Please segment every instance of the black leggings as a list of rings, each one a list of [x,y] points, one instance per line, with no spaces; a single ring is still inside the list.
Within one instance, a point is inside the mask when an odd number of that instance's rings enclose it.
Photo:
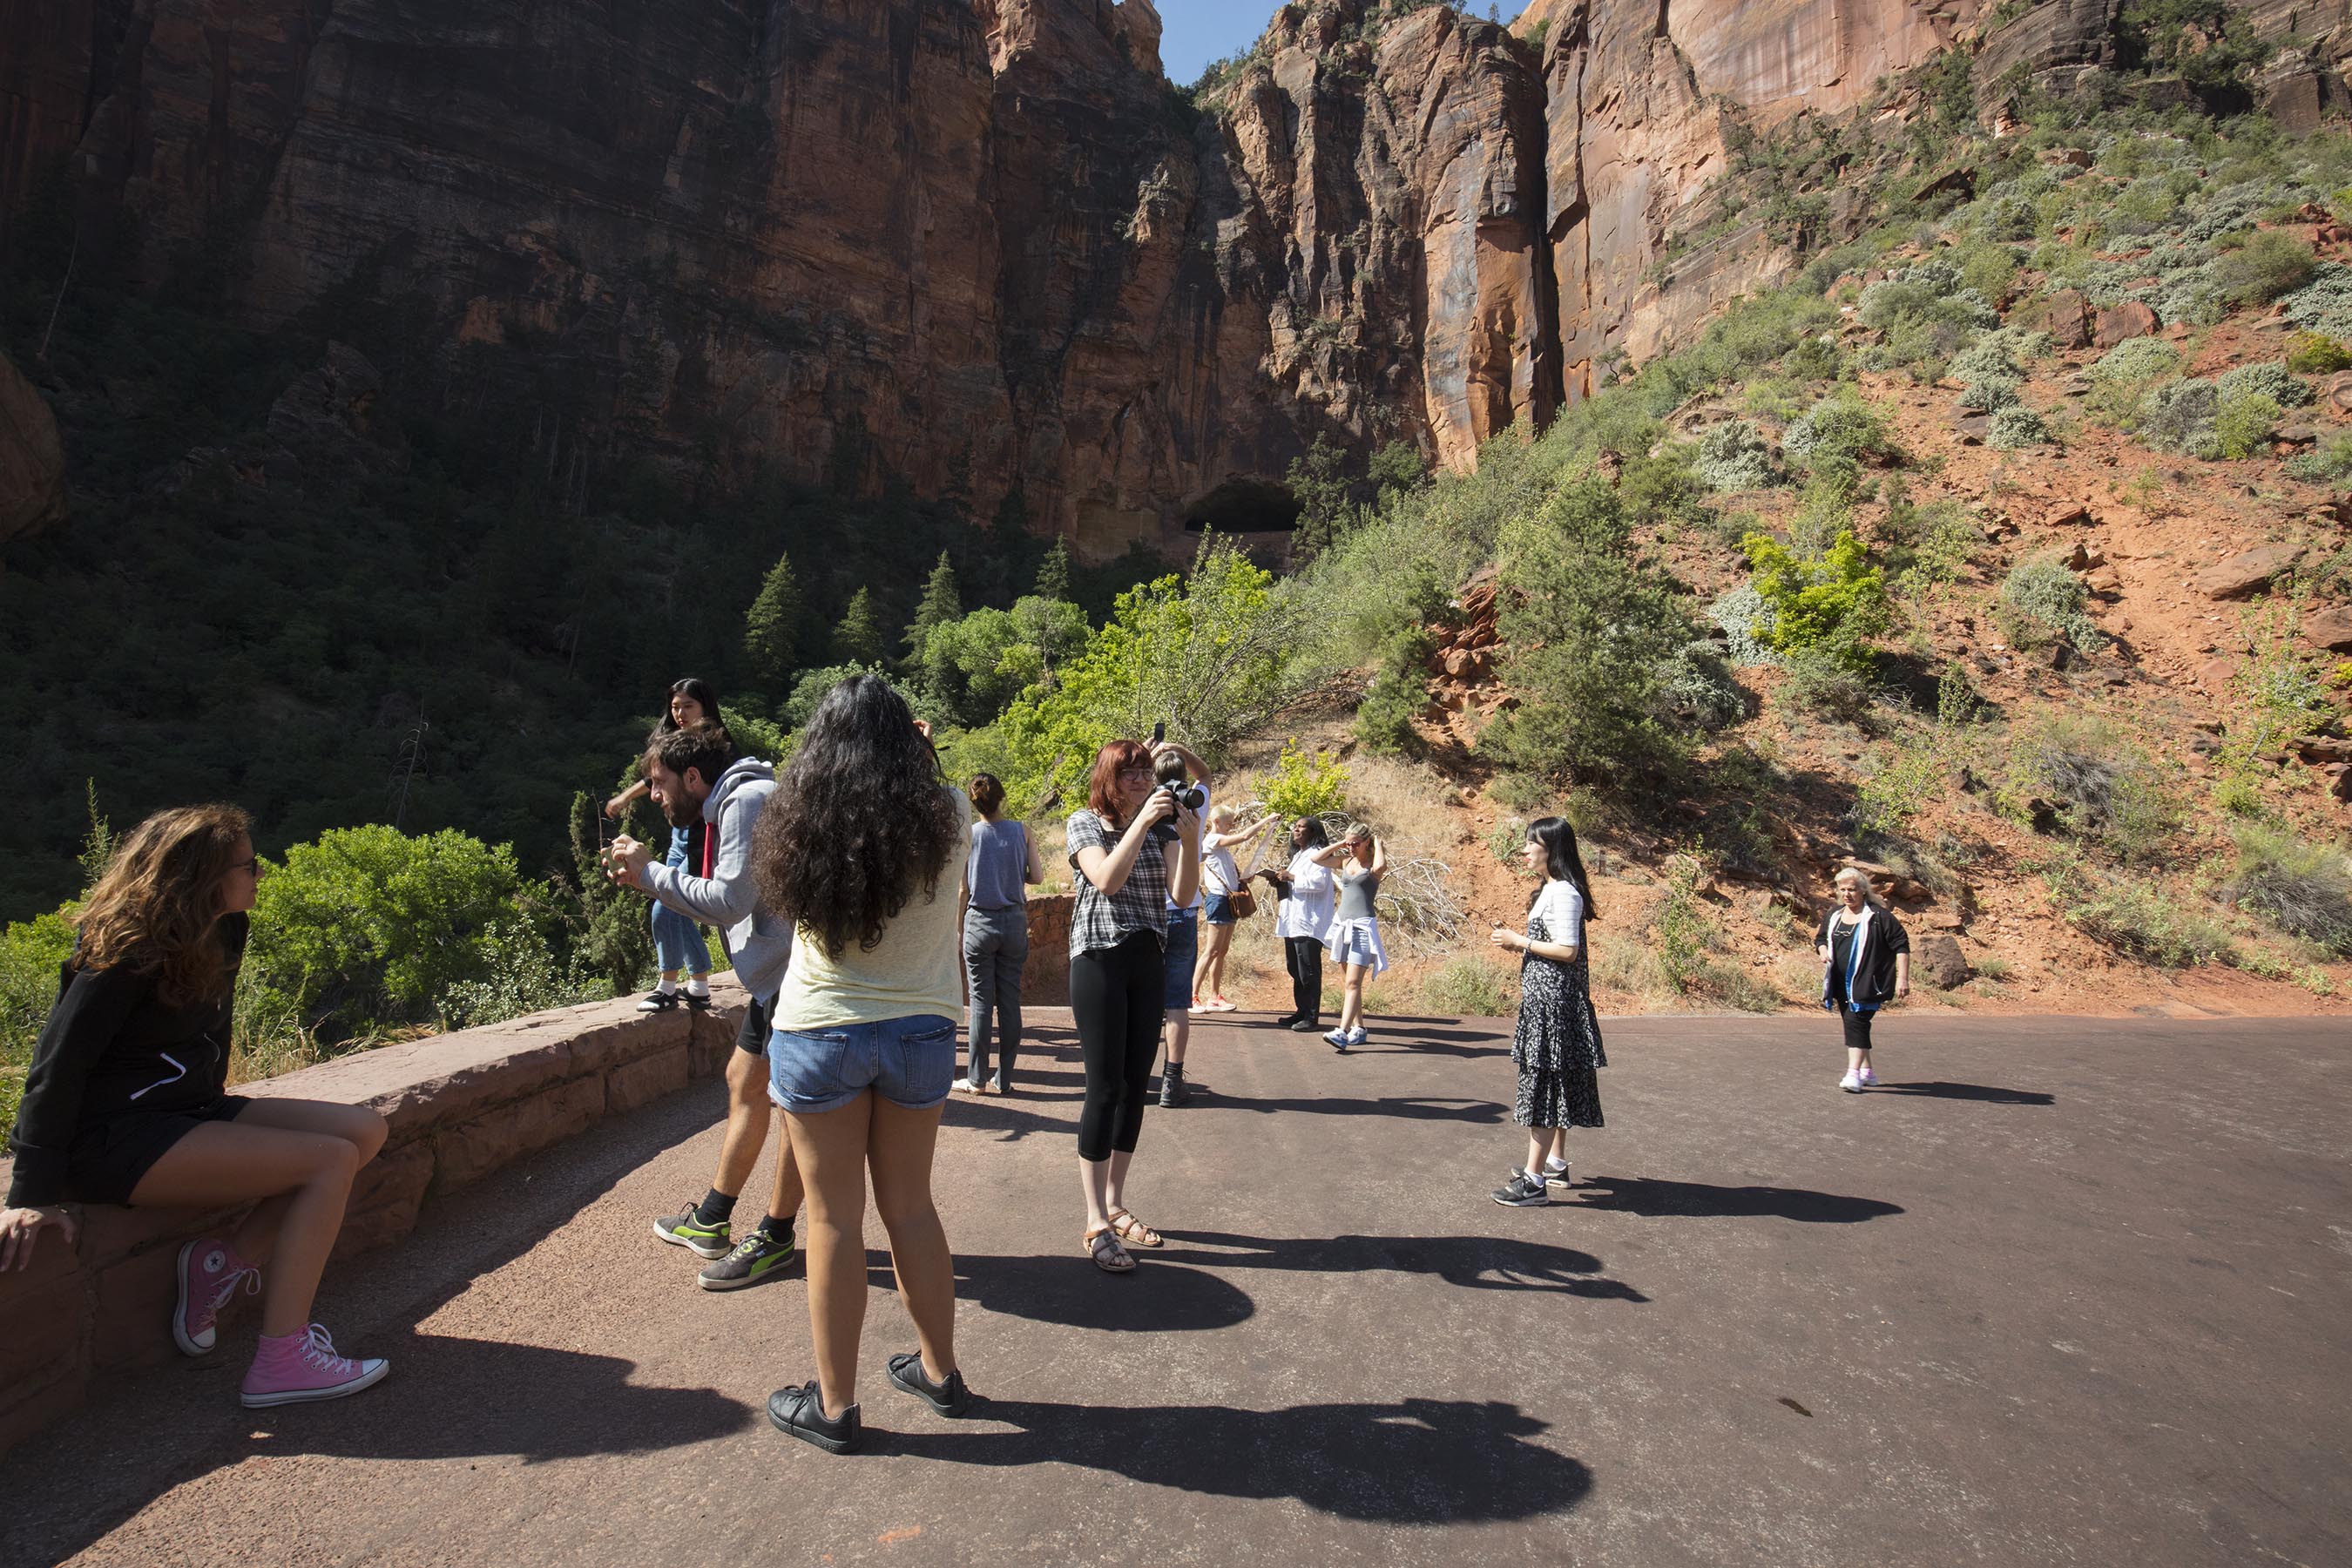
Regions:
[[[1874,1010],[1856,1012],[1840,1002],[1839,1012],[1843,1027],[1844,1044],[1848,1048],[1867,1051],[1872,1048],[1871,1029],[1875,1015]]]
[[[1293,936],[1285,939],[1286,966],[1292,980],[1295,1011],[1299,1018],[1311,1022],[1318,1022],[1322,997],[1322,965],[1325,949],[1320,941],[1312,937]]]
[[[1087,1162],[1107,1161],[1114,1152],[1132,1152],[1137,1146],[1162,1023],[1164,962],[1160,942],[1153,932],[1133,932],[1114,948],[1085,951],[1071,961],[1069,985],[1072,1009],[1085,1063],[1085,1093],[1079,1126],[1079,1153]]]

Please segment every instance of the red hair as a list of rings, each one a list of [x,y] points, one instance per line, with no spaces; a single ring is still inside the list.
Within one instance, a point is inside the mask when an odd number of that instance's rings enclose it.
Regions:
[[[1126,814],[1118,804],[1118,774],[1125,768],[1139,764],[1148,767],[1152,763],[1151,754],[1140,742],[1123,738],[1106,744],[1097,755],[1089,783],[1087,801],[1090,807],[1113,826],[1123,826]]]

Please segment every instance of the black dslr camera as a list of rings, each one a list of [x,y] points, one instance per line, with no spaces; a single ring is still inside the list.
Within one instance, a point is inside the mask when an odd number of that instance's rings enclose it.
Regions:
[[[1203,788],[1187,784],[1187,765],[1181,756],[1174,752],[1164,752],[1155,756],[1154,768],[1158,787],[1171,795],[1177,804],[1186,809],[1198,812],[1205,803],[1207,796]],[[1165,723],[1154,724],[1152,741],[1158,742],[1165,740]]]

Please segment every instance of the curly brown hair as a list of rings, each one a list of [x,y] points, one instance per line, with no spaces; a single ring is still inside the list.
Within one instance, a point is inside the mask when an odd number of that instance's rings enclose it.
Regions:
[[[760,816],[753,838],[753,870],[762,900],[772,913],[800,925],[830,958],[837,960],[853,940],[870,952],[920,885],[934,897],[961,845],[961,813],[929,742],[917,731],[908,704],[881,677],[861,673],[836,685],[803,729],[793,760]]]
[[[122,964],[155,973],[165,998],[181,1005],[226,996],[230,985],[230,956],[218,931],[221,881],[244,858],[238,849],[250,844],[251,820],[246,812],[234,805],[215,804],[164,809],[147,817],[122,837],[78,917],[80,942],[74,961],[76,968],[105,969]]]

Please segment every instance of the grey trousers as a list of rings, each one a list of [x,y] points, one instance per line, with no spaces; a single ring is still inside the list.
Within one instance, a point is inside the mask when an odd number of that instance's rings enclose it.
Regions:
[[[999,910],[967,909],[963,921],[963,953],[970,992],[969,1046],[969,1078],[975,1083],[986,1080],[989,1071],[992,1022],[994,1028],[997,1084],[1008,1082],[1020,1039],[1022,982],[1028,949],[1025,907],[1015,906]]]

